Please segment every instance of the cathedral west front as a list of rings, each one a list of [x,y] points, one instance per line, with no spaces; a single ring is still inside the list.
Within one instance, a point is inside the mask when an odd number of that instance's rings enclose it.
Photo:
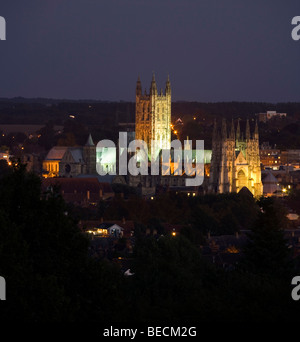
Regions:
[[[240,129],[240,122],[238,121],[236,131],[234,123],[232,120],[230,132],[227,131],[226,119],[223,119],[221,129],[219,129],[215,120],[212,141],[212,156],[210,168],[209,187],[209,192],[218,193],[238,192],[245,187],[256,197],[263,195],[263,187],[261,179],[261,171],[259,151],[259,139],[258,126],[256,121],[254,132],[251,137],[249,121],[247,119],[245,136]]]

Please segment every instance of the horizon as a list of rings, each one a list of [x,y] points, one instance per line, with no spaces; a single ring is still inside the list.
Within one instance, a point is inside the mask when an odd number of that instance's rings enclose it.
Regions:
[[[0,101],[8,101],[12,102],[15,100],[22,102],[21,99],[27,102],[32,100],[45,101],[54,101],[75,102],[103,102],[116,103],[120,102],[129,103],[135,103],[135,101],[118,99],[114,100],[96,99],[80,98],[76,99],[68,98],[41,97],[33,97],[16,96],[12,97],[0,97]],[[172,103],[204,103],[208,104],[227,103],[249,103],[268,104],[272,105],[285,104],[296,104],[300,103],[300,101],[283,101],[277,102],[261,101],[249,100],[241,101],[237,100],[217,101],[210,101],[188,100],[172,100]]]

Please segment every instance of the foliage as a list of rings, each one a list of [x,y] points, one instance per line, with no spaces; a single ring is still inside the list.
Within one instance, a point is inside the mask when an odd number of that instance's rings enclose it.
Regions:
[[[245,269],[254,273],[281,278],[291,278],[293,269],[292,268],[290,251],[284,238],[284,230],[287,226],[287,222],[286,213],[283,207],[273,198],[262,198],[259,202],[261,210],[255,223],[249,235],[249,241],[244,249],[244,259],[241,263]]]
[[[290,321],[298,318],[298,309],[290,296],[291,262],[282,232],[285,222],[285,214],[278,202],[268,199],[262,199],[257,203],[252,199],[242,199],[235,195],[217,196],[206,196],[191,198],[169,194],[155,200],[143,201],[141,207],[145,212],[150,208],[158,209],[141,222],[141,215],[135,225],[135,244],[131,260],[133,276],[125,277],[118,266],[113,263],[91,257],[89,253],[89,242],[79,230],[68,208],[58,193],[41,193],[39,178],[25,171],[25,167],[19,164],[13,168],[0,167],[0,273],[7,281],[7,305],[0,308],[1,321],[25,321],[30,322],[53,321],[101,322],[105,317],[106,322],[159,322],[168,320],[172,322],[239,321],[245,322],[262,321]],[[230,224],[229,215],[234,215],[234,227],[245,220],[246,205],[251,213],[256,213],[249,244],[244,251],[244,260],[240,269],[227,271],[206,260],[202,254],[199,245],[203,240],[203,234],[214,225],[217,230],[221,221],[225,216]],[[179,218],[177,209],[182,216],[181,222],[194,218],[194,225],[183,225],[182,234],[175,236],[158,234],[154,236],[145,234],[147,229],[163,229],[162,218]],[[115,215],[131,214],[131,207],[137,206],[137,198],[127,199],[118,198],[111,208],[121,208]],[[124,238],[115,243],[115,252],[121,252],[128,243]],[[163,201],[172,207],[166,213],[158,210]]]
[[[108,308],[114,308],[114,300],[119,297],[114,294],[119,276],[119,272],[110,266],[93,260],[88,257],[88,241],[80,231],[72,219],[66,212],[66,206],[59,194],[41,194],[39,177],[25,172],[25,166],[18,165],[0,179],[0,190],[2,195],[0,200],[0,274],[6,279],[8,290],[7,308],[0,312],[1,320],[50,321],[67,321],[90,317],[94,313],[100,314]],[[91,293],[92,287],[98,285],[97,291]],[[111,281],[109,292],[105,283]]]

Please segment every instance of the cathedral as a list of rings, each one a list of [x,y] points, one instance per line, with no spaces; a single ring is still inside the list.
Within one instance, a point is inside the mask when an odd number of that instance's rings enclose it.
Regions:
[[[232,121],[230,132],[227,131],[226,120],[223,119],[220,131],[215,120],[214,125],[212,143],[212,156],[210,170],[209,184],[208,186],[209,192],[216,193],[238,192],[245,187],[256,197],[263,195],[263,187],[261,179],[261,172],[259,150],[259,138],[257,122],[252,136],[251,137],[249,121],[247,119],[245,136],[241,134],[239,120],[236,131],[233,120]]]
[[[159,94],[158,92],[154,74],[153,75],[149,93],[148,95],[146,89],[143,95],[140,78],[138,78],[136,89],[136,118],[135,139],[145,141],[147,145],[149,158],[152,153],[155,159],[162,149],[170,149],[171,145],[171,89],[169,77],[167,78],[164,95],[162,88]],[[152,147],[151,145],[152,139],[156,142]]]

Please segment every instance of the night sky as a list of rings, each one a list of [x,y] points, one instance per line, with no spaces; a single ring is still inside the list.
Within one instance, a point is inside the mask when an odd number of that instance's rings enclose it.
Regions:
[[[0,41],[1,75],[0,80],[0,97],[42,97],[64,99],[124,100],[135,101],[135,85],[139,74],[144,88],[149,89],[153,70],[155,72],[158,88],[164,88],[168,73],[172,82],[172,100],[199,101],[258,101],[269,102],[300,101],[300,42],[291,39],[291,19],[300,14],[300,0],[294,0],[150,0],[2,0],[0,6],[0,16],[5,17],[7,24],[7,41]]]

